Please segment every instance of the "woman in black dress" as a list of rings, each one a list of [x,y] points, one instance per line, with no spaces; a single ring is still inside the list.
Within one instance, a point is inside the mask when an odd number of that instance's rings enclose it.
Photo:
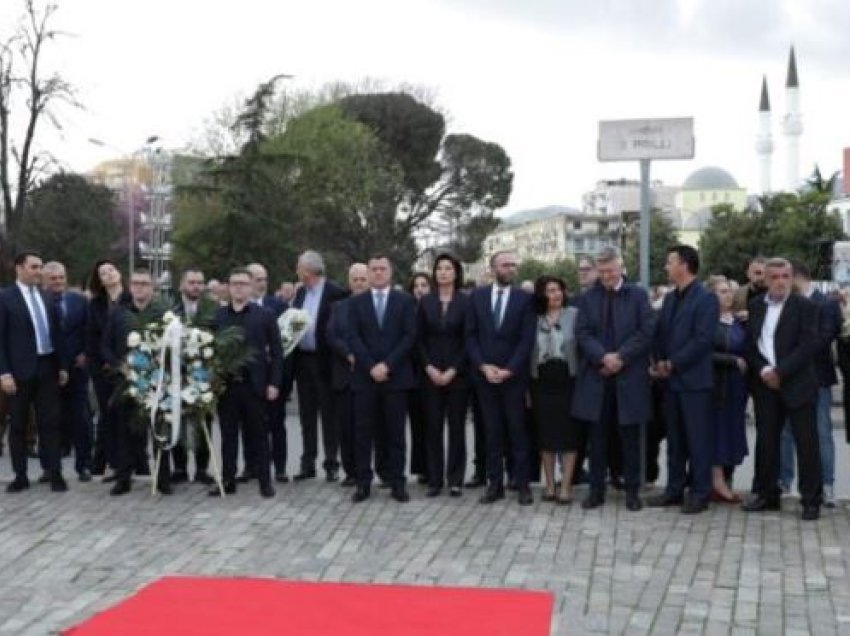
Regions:
[[[567,296],[565,282],[558,278],[544,275],[538,278],[535,284],[535,305],[538,316],[535,342],[531,358],[531,401],[539,447],[541,451],[545,482],[544,501],[555,501],[566,504],[572,502],[571,489],[577,451],[580,443],[579,428],[570,416],[574,380],[577,367],[577,355],[575,333],[576,307],[566,307]],[[560,455],[562,470],[560,491],[556,495],[555,456]]]
[[[422,388],[427,426],[427,445],[429,486],[427,497],[438,496],[447,481],[451,497],[461,496],[466,464],[465,426],[469,392],[467,379],[464,335],[467,307],[470,300],[461,290],[463,272],[460,262],[450,254],[442,254],[435,261],[432,273],[437,288],[420,300],[418,315],[419,353],[424,371]],[[445,435],[446,424],[448,428],[448,457],[446,462]]]
[[[426,432],[426,424],[422,392],[423,378],[424,373],[420,360],[415,360],[415,372],[418,378],[417,387],[408,392],[408,415],[410,423],[411,437],[411,445],[410,450],[411,464],[410,468],[411,474],[416,475],[419,483],[424,484],[428,482]],[[418,305],[422,298],[432,290],[432,282],[429,275],[424,272],[417,272],[412,277],[408,285],[407,291],[411,294]]]

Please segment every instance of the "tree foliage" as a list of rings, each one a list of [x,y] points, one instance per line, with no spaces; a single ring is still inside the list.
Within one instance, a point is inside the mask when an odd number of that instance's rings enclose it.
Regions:
[[[548,263],[532,258],[523,259],[520,263],[517,272],[517,281],[530,281],[534,282],[539,277],[543,275],[551,275],[562,279],[566,283],[568,295],[572,295],[578,293],[579,288],[578,275],[578,270],[575,261],[570,258],[565,257],[552,263]]]
[[[650,275],[650,285],[660,285],[668,283],[664,267],[668,249],[679,242],[675,227],[668,217],[658,209],[652,209],[650,217],[650,255],[649,259]],[[639,221],[626,233],[623,250],[623,259],[626,273],[631,281],[639,281],[640,276],[639,245]]]

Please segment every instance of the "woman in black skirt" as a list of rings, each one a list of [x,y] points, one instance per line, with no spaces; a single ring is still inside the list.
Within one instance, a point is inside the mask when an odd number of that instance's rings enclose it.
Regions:
[[[577,312],[576,308],[566,306],[567,297],[565,282],[558,278],[544,275],[538,278],[535,284],[535,305],[538,316],[535,343],[531,358],[531,399],[539,447],[541,451],[545,482],[544,501],[556,501],[564,504],[571,503],[571,487],[577,451],[580,443],[579,427],[572,420],[570,413],[577,362],[576,342],[574,329]],[[560,455],[562,470],[560,491],[556,495],[555,455]]]

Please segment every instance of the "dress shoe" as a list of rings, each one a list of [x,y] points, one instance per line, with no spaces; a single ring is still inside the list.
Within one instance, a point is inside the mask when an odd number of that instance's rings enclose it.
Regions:
[[[82,469],[78,474],[78,480],[83,483],[92,481],[92,474],[86,469]]]
[[[391,497],[396,501],[400,503],[405,503],[410,501],[410,497],[405,486],[401,485],[392,488]]]
[[[431,487],[427,490],[426,495],[426,497],[437,497],[441,495],[442,489],[441,487]]]
[[[67,484],[61,473],[57,472],[52,475],[50,479],[50,483],[51,491],[56,492],[66,492],[68,488]]]
[[[110,491],[110,496],[120,496],[130,492],[131,488],[131,484],[130,480],[126,479],[116,480]]]
[[[479,499],[480,503],[485,504],[491,504],[497,501],[505,498],[505,493],[503,487],[493,486],[489,486],[484,495]]]
[[[315,471],[302,471],[294,476],[293,479],[296,482],[304,481],[306,480],[313,479],[317,476]]]
[[[168,496],[173,494],[173,486],[169,483],[161,483],[161,482],[157,484],[157,491],[162,495]]]
[[[666,507],[679,506],[684,503],[684,498],[680,495],[671,495],[667,493],[662,493],[662,494],[649,497],[646,502],[649,507]]]
[[[51,479],[51,477],[49,473],[45,471],[38,477],[37,483],[41,484],[45,484],[50,483]]]
[[[681,513],[686,514],[698,514],[708,510],[708,502],[702,499],[688,498],[681,507]]]
[[[781,511],[781,506],[779,501],[770,501],[760,496],[757,496],[752,498],[741,506],[742,510],[747,512]]]
[[[599,492],[591,492],[588,496],[582,503],[582,509],[586,510],[590,510],[595,509],[604,505],[605,501],[605,497]]]
[[[643,503],[638,494],[636,493],[632,493],[626,495],[626,507],[628,511],[635,512],[640,511],[643,507]]]
[[[820,510],[818,506],[804,506],[801,516],[802,521],[812,521],[817,520],[820,516]]]
[[[276,473],[275,476],[275,481],[278,483],[289,483],[290,479],[286,473]]]
[[[352,487],[356,485],[356,479],[352,476],[346,476],[342,482],[341,481],[341,486],[346,487]]]
[[[326,471],[326,482],[331,483],[335,483],[339,481],[338,471],[335,469],[330,469]]]
[[[195,473],[194,480],[195,482],[200,483],[204,485],[210,485],[214,483],[214,478],[205,471],[200,471]]]
[[[454,487],[450,487],[449,492],[450,497],[461,497],[462,495],[462,488],[458,486],[452,486]]]
[[[7,493],[17,493],[27,489],[30,487],[30,481],[25,477],[16,477],[13,481],[8,484],[6,490]]]
[[[186,483],[189,481],[187,471],[174,471],[171,477],[171,482],[174,484]]]
[[[232,495],[236,493],[237,487],[235,481],[224,481],[222,485],[223,490],[225,495]],[[217,497],[221,495],[218,485],[216,484],[208,490],[208,496],[213,497]]]
[[[571,496],[563,493],[558,493],[555,498],[556,504],[561,505],[569,505],[573,503],[573,500]]]
[[[467,488],[478,488],[482,487],[486,485],[486,479],[483,477],[476,476],[471,479],[463,485]]]
[[[527,506],[533,504],[533,496],[529,487],[528,486],[518,487],[518,501],[519,505]]]
[[[368,486],[358,485],[355,490],[351,498],[353,503],[359,503],[364,501],[370,497],[370,487]]]
[[[550,502],[555,502],[556,500],[556,495],[553,493],[544,492],[541,496],[541,501],[549,503]]]
[[[266,482],[260,485],[260,490],[259,488],[260,495],[264,498],[271,498],[275,496],[276,492],[271,483]]]
[[[256,478],[252,472],[248,471],[244,471],[237,477],[236,482],[241,483],[247,483]]]

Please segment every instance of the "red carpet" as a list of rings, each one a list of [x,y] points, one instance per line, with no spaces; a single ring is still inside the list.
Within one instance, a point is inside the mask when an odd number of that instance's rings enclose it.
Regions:
[[[69,636],[168,636],[267,636],[284,634],[322,636],[549,636],[552,601],[550,593],[494,589],[422,587],[339,583],[315,583],[272,580],[168,577],[148,585],[131,598],[63,633]]]

